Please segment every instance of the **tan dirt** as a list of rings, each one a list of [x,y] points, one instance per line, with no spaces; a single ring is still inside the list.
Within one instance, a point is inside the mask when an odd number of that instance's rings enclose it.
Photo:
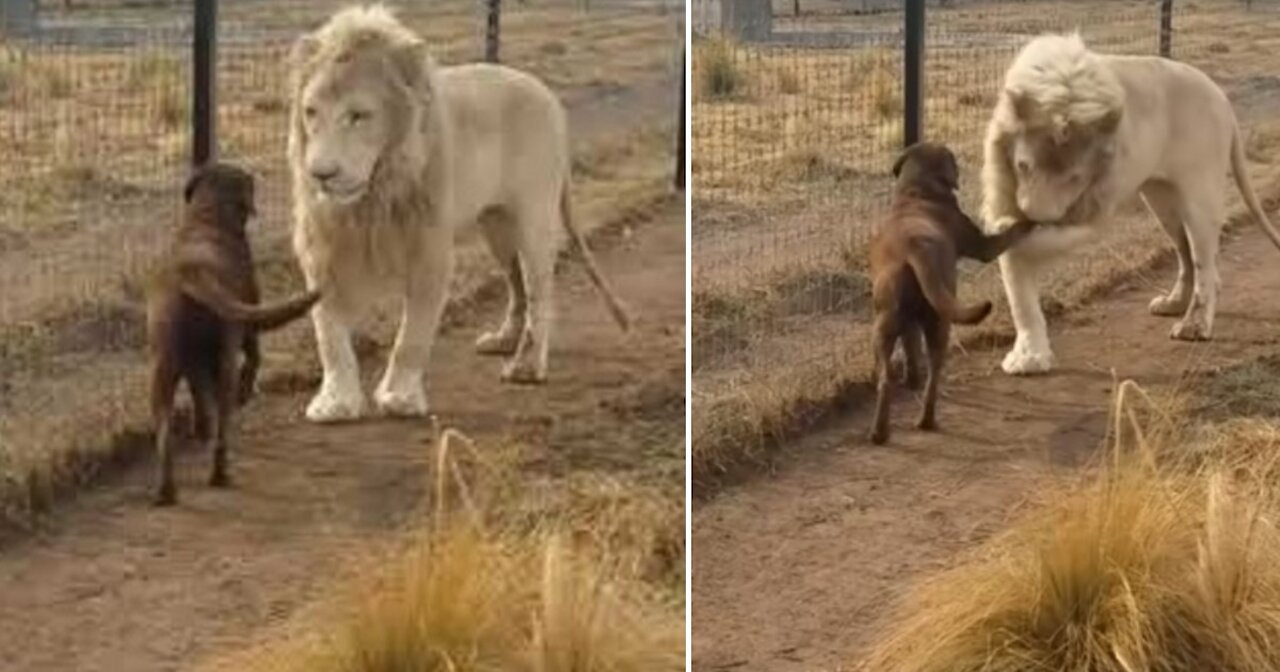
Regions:
[[[361,551],[396,538],[396,532],[418,520],[427,469],[429,426],[426,422],[380,420],[327,428],[308,424],[299,417],[316,380],[301,385],[275,384],[243,413],[241,441],[231,454],[233,489],[215,491],[204,484],[211,457],[194,450],[179,455],[179,506],[163,511],[149,505],[151,464],[138,465],[60,509],[39,534],[7,542],[0,553],[0,668],[28,672],[104,671],[155,672],[183,669],[243,646],[326,592]],[[685,231],[682,198],[673,195],[633,232],[596,245],[599,262],[619,293],[636,311],[638,320],[630,335],[621,334],[592,290],[578,261],[568,260],[558,284],[559,312],[548,385],[534,389],[499,384],[500,361],[474,355],[471,343],[480,329],[497,323],[502,305],[491,300],[444,336],[433,353],[429,397],[443,425],[458,427],[486,445],[515,438],[530,448],[529,478],[553,477],[571,470],[596,469],[666,488],[681,497],[683,479]],[[365,363],[369,385],[381,367]],[[269,355],[263,375],[272,375]]]
[[[973,547],[1005,527],[1047,479],[1077,473],[1102,443],[1114,375],[1154,387],[1178,384],[1188,371],[1211,369],[1277,352],[1280,337],[1280,255],[1256,228],[1250,227],[1222,247],[1222,286],[1214,342],[1191,344],[1169,340],[1170,319],[1148,316],[1146,303],[1174,277],[1171,267],[1124,285],[1088,307],[1049,322],[1058,368],[1047,377],[1012,378],[998,370],[1004,349],[954,356],[939,404],[939,434],[920,433],[911,426],[919,406],[909,391],[896,396],[890,443],[880,448],[866,441],[870,408],[853,413],[783,449],[770,474],[749,478],[694,506],[692,541],[693,669],[701,671],[743,670],[774,672],[849,668],[914,579],[948,565],[959,552]]]

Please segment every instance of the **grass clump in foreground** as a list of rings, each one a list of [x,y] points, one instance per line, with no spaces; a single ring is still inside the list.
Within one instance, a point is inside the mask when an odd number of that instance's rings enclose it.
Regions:
[[[1203,671],[1261,672],[1280,669],[1280,560],[1280,501],[1275,494],[1280,426],[1260,421],[1234,422],[1197,434],[1176,427],[1170,417],[1152,424],[1139,422],[1123,398],[1138,388],[1126,382],[1116,403],[1116,436],[1124,428],[1132,441],[1115,440],[1113,461],[1083,486],[1050,497],[1046,506],[954,568],[922,583],[859,669],[904,672],[1024,672],[1058,670],[1098,672],[1184,672]]]
[[[630,487],[632,502],[619,502],[620,489],[608,479],[557,483],[546,491],[560,494],[540,503],[542,515],[530,516],[529,485],[473,450],[468,456],[479,466],[478,487],[468,482],[449,448],[470,443],[456,433],[446,432],[440,443],[435,486],[436,516],[422,535],[357,578],[329,608],[300,627],[297,634],[207,668],[248,672],[398,672],[402,671],[659,672],[684,669],[682,582],[675,574],[657,582],[643,577],[637,557],[655,552],[636,539],[682,538],[680,506],[641,487]],[[463,505],[456,511],[445,511],[442,493],[450,490]],[[618,529],[634,532],[620,537]]]

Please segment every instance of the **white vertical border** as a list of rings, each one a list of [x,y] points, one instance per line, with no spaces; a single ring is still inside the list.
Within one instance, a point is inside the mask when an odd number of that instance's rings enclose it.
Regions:
[[[691,428],[692,424],[691,332],[692,288],[692,176],[691,171],[692,141],[692,64],[693,56],[691,38],[692,14],[692,0],[683,0],[684,10],[684,43],[682,61],[685,105],[684,138],[685,153],[684,157],[685,237],[685,400],[685,530],[685,666],[686,672],[692,672],[692,526]]]

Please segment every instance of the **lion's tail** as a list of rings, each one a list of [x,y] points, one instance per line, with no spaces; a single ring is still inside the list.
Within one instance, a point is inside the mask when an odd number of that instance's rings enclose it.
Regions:
[[[1249,210],[1257,219],[1260,226],[1276,247],[1280,249],[1280,235],[1268,219],[1254,191],[1249,177],[1246,158],[1241,134],[1238,125],[1233,135],[1231,150],[1231,159],[1232,171],[1237,185]]]
[[[911,249],[907,255],[907,261],[915,275],[925,298],[943,320],[953,323],[971,325],[979,323],[989,315],[994,307],[990,300],[971,305],[961,305],[952,291],[936,273],[933,261],[923,249]]]
[[[561,193],[561,208],[562,222],[580,253],[589,276],[591,280],[603,298],[610,313],[623,331],[630,329],[631,319],[626,309],[598,269],[593,256],[584,238],[573,223],[569,186],[566,181]]]

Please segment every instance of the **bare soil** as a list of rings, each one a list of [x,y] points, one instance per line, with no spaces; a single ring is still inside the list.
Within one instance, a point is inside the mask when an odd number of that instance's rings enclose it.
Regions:
[[[150,464],[139,464],[57,510],[37,534],[7,541],[0,549],[0,656],[4,669],[32,672],[79,670],[167,671],[185,669],[248,644],[327,591],[361,551],[388,541],[421,516],[427,471],[429,424],[422,421],[373,420],[345,426],[312,426],[299,417],[316,381],[310,374],[294,380],[278,372],[266,392],[242,414],[242,437],[232,453],[233,489],[215,491],[204,484],[210,456],[190,451],[179,456],[179,507],[162,511],[149,505]],[[685,233],[682,199],[673,196],[655,208],[649,219],[595,246],[602,268],[639,317],[632,332],[623,336],[609,319],[577,262],[567,263],[559,283],[559,316],[548,385],[534,388],[504,386],[498,380],[500,361],[475,356],[471,344],[478,331],[499,319],[499,301],[484,302],[444,336],[434,352],[428,393],[443,426],[456,426],[488,446],[515,439],[531,451],[526,470],[530,479],[554,478],[571,470],[597,469],[668,489],[682,498],[684,454],[684,298]],[[369,361],[364,369],[371,380],[381,368]]]
[[[1173,277],[1171,267],[1129,282],[1084,308],[1050,319],[1058,368],[1047,377],[1012,378],[998,370],[1004,350],[974,351],[954,357],[939,407],[939,433],[921,433],[911,426],[919,406],[908,391],[897,396],[889,445],[876,448],[866,440],[870,408],[847,415],[782,450],[768,474],[741,481],[694,506],[692,540],[693,669],[770,671],[837,669],[854,661],[915,578],[947,566],[961,550],[971,548],[1004,528],[1045,481],[1079,473],[1103,442],[1113,380],[1130,378],[1155,389],[1185,383],[1190,372],[1212,370],[1274,354],[1280,343],[1280,274],[1276,274],[1277,252],[1254,227],[1248,227],[1224,244],[1220,304],[1213,342],[1192,344],[1169,340],[1170,320],[1148,316],[1145,304]]]

